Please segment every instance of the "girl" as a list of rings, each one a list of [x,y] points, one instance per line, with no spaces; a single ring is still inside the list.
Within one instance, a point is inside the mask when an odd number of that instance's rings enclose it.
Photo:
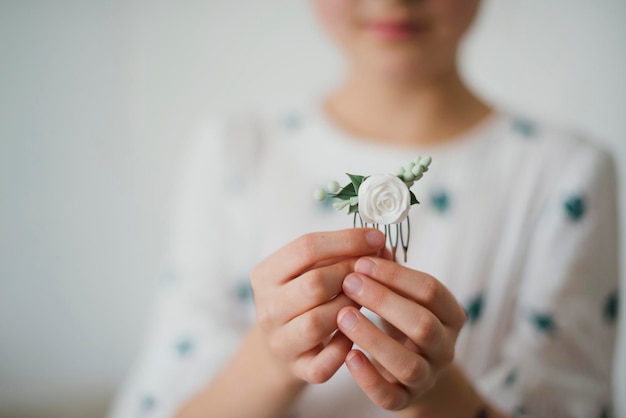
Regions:
[[[206,124],[198,130],[185,158],[172,239],[173,274],[158,301],[156,318],[147,349],[133,379],[118,402],[112,416],[309,417],[604,417],[610,415],[610,376],[617,304],[617,224],[613,166],[607,154],[581,138],[494,109],[469,90],[458,74],[457,47],[476,14],[479,0],[314,0],[322,26],[345,53],[348,69],[343,83],[321,100],[283,112],[254,114]],[[351,219],[311,200],[311,192],[328,180],[339,180],[345,172],[360,174],[392,172],[421,154],[433,155],[431,170],[413,189],[422,204],[411,211],[412,236],[406,265],[379,256],[386,242],[377,229],[351,228]],[[255,304],[246,285],[249,271]]]

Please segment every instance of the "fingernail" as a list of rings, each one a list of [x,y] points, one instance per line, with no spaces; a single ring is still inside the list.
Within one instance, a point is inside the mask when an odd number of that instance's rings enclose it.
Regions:
[[[371,275],[374,271],[376,265],[371,259],[367,258],[361,258],[356,262],[355,267],[355,271],[361,273],[368,275]]]
[[[355,294],[359,293],[363,286],[363,280],[359,276],[350,274],[346,277],[343,282],[343,288],[346,293]]]
[[[379,231],[375,230],[371,230],[366,233],[365,237],[368,244],[373,247],[381,247],[385,242],[385,236]]]
[[[349,312],[345,312],[339,317],[338,321],[342,328],[346,330],[351,330],[355,327],[358,320],[357,316],[352,312],[348,311]]]
[[[362,356],[355,352],[350,352],[346,360],[349,364],[351,368],[356,369],[360,368],[363,364],[363,360]]]

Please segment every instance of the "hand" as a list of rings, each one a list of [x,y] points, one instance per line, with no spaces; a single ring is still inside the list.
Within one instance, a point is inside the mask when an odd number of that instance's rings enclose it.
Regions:
[[[424,273],[418,272],[381,258],[366,257],[358,260],[355,266],[356,273],[349,274],[344,281],[343,290],[354,302],[375,312],[391,325],[393,332],[387,333],[377,327],[366,318],[352,304],[342,307],[337,317],[339,330],[371,355],[374,364],[360,350],[353,350],[348,353],[345,361],[355,380],[372,401],[384,409],[393,410],[403,410],[416,403],[423,394],[433,387],[440,372],[452,363],[457,336],[465,320],[465,312],[448,290],[434,278]]]
[[[310,383],[320,383],[328,380],[338,370],[352,346],[352,341],[340,332],[335,333],[337,313],[343,308],[350,307],[356,308],[357,304],[342,293],[342,280],[354,270],[355,261],[361,256],[377,254],[385,244],[385,237],[379,230],[359,228],[333,232],[308,234],[297,239],[270,256],[257,266],[251,274],[251,282],[255,297],[258,324],[265,336],[269,348],[274,357],[297,378]]]

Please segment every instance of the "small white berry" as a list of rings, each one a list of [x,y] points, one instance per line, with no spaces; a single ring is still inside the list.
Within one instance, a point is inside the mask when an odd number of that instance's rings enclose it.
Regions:
[[[327,185],[327,189],[332,193],[336,193],[340,190],[340,186],[338,182],[336,181],[330,181]]]
[[[327,193],[324,189],[320,188],[318,188],[314,191],[313,195],[314,199],[318,200],[319,201],[324,201],[327,197]]]

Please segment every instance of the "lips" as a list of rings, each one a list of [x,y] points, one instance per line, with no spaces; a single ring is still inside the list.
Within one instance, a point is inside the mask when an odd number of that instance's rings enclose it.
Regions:
[[[394,41],[404,40],[412,37],[424,31],[426,26],[410,21],[381,21],[379,22],[372,22],[365,25],[366,30],[378,37],[385,40]]]

